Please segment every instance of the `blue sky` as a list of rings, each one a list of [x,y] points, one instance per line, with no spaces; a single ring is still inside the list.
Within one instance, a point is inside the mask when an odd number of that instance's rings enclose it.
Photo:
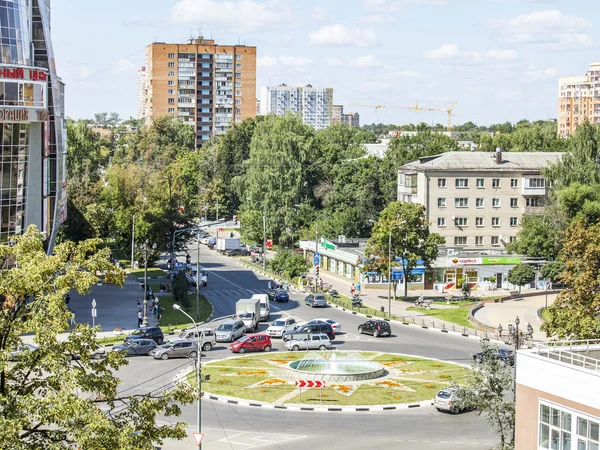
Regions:
[[[588,0],[189,0],[106,0],[99,2],[83,0],[52,0],[53,42],[59,73],[67,84],[66,98],[67,114],[75,118],[92,117],[94,112],[117,112],[124,118],[137,115],[137,68],[144,63],[145,46],[153,41],[184,42],[202,26],[204,36],[223,44],[244,43],[258,47],[257,87],[267,84],[309,84],[334,88],[335,103],[345,105],[346,111],[359,111],[362,123],[446,122],[445,112],[422,112],[347,106],[353,104],[412,106],[417,101],[423,107],[444,108],[456,100],[454,122],[472,121],[484,125],[496,122],[543,119],[557,116],[557,80],[559,76],[584,75],[591,61],[600,60],[598,45],[600,38],[595,22],[600,20],[600,2]]]

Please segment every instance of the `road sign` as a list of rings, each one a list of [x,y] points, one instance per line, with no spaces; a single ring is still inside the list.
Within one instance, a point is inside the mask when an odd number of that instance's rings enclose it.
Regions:
[[[92,317],[95,317],[93,318],[97,317],[97,311],[96,309],[92,309],[91,311]]]
[[[92,309],[95,309],[97,304],[95,299],[93,299],[92,302]]]
[[[303,380],[299,380],[295,382],[297,387],[302,388],[322,388],[326,386],[326,382],[324,381]]]
[[[192,435],[195,441],[197,446],[199,446],[201,443],[204,436],[204,434],[202,433],[196,432],[192,432]]]
[[[313,259],[313,265],[317,266],[320,265],[321,260],[321,256],[320,253],[315,253]]]

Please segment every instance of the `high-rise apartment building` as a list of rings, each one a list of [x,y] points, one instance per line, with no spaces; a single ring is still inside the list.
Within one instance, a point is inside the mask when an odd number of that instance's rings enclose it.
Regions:
[[[147,97],[147,74],[145,66],[141,66],[138,70],[138,101],[137,99],[138,107],[138,119],[144,119],[146,115]]]
[[[316,88],[309,85],[302,87],[289,86],[282,84],[278,86],[265,86],[261,87],[261,114],[266,114],[273,113],[280,116],[290,113],[298,116],[302,119],[304,124],[309,125],[317,129],[323,129],[327,127],[332,123],[333,109],[333,88]]]
[[[560,137],[566,137],[572,135],[578,126],[588,119],[591,123],[600,124],[600,62],[591,62],[590,69],[584,76],[560,77],[558,83],[558,132]]]
[[[342,123],[343,119],[344,111],[344,106],[342,105],[333,105],[332,110],[332,124]]]
[[[360,127],[360,118],[359,113],[350,112],[342,115],[342,122],[349,126],[356,127],[356,128]]]
[[[171,44],[156,42],[146,48],[147,93],[146,122],[165,115],[184,121],[195,127],[197,139],[195,145],[200,146],[214,135],[223,134],[233,125],[256,115],[256,47],[241,45],[217,45],[214,41],[201,37],[191,40],[186,44]]]
[[[48,252],[52,251],[59,226],[66,218],[66,158],[64,96],[64,86],[57,74],[51,39],[50,18],[50,0],[13,0],[0,2],[0,153],[1,163],[0,190],[0,242],[10,242],[32,224],[47,236]]]

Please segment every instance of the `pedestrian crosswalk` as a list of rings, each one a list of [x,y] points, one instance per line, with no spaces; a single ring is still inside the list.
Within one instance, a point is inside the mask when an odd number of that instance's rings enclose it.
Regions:
[[[257,289],[253,289],[237,288],[232,287],[230,288],[214,290],[211,290],[211,293],[217,293],[221,296],[234,297],[238,297],[242,298],[246,296],[251,296],[255,294],[265,294],[266,290]]]

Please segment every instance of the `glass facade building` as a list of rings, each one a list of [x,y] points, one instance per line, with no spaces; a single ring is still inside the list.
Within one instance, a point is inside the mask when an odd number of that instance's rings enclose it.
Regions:
[[[10,242],[32,224],[46,235],[48,252],[52,251],[59,225],[66,219],[66,134],[64,108],[64,86],[57,75],[50,36],[50,0],[0,0],[0,236],[0,243]]]

